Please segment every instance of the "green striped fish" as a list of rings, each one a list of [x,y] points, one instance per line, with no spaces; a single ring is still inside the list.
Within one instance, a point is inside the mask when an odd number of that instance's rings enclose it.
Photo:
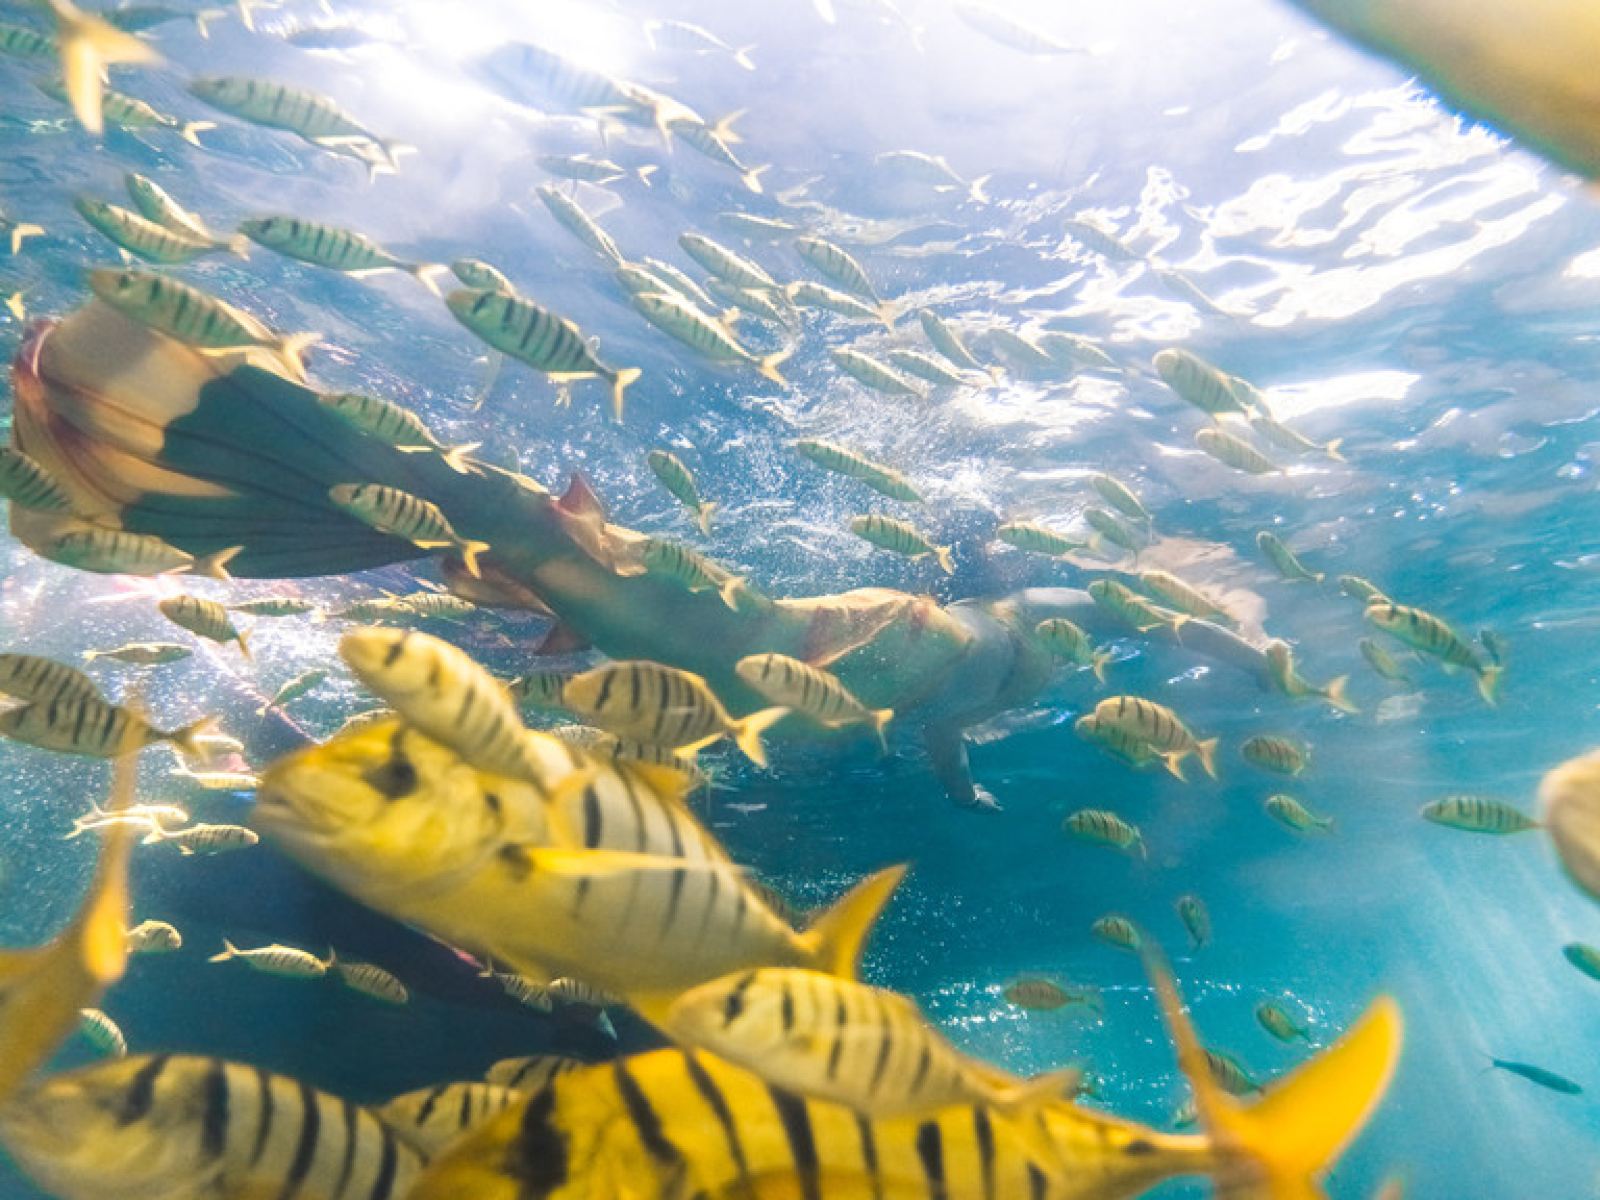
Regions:
[[[1090,583],[1087,590],[1097,605],[1141,633],[1164,626],[1170,627],[1177,638],[1182,625],[1190,620],[1188,614],[1176,612],[1154,604],[1118,581],[1109,579],[1097,579]]]
[[[316,333],[276,334],[244,312],[178,280],[151,272],[97,268],[89,273],[90,286],[95,296],[132,320],[200,350],[219,351],[261,346],[285,359],[296,373],[304,376],[301,354],[321,337]]]
[[[526,1093],[500,1085],[476,1081],[461,1081],[426,1087],[394,1097],[376,1108],[376,1115],[419,1153],[430,1158],[440,1153],[493,1117],[525,1098]]]
[[[1271,639],[1263,648],[1270,678],[1274,686],[1284,694],[1293,698],[1316,697],[1343,712],[1352,713],[1360,710],[1344,695],[1349,676],[1338,676],[1322,686],[1313,685],[1297,672],[1291,646],[1281,639]]]
[[[710,516],[718,505],[701,499],[693,473],[678,457],[666,450],[657,449],[649,452],[646,461],[651,471],[667,490],[686,508],[694,514],[702,534],[710,536]]]
[[[1051,653],[1073,664],[1091,667],[1097,680],[1105,681],[1105,665],[1113,658],[1109,652],[1095,650],[1087,632],[1073,622],[1064,618],[1050,618],[1037,623],[1033,633]]]
[[[741,287],[717,276],[711,276],[706,280],[704,292],[707,296],[705,307],[710,311],[714,307],[711,299],[743,314],[756,317],[786,328],[792,324],[793,312],[787,296],[783,291],[766,291]],[[722,319],[731,319],[725,312]],[[687,298],[691,297],[679,290]]]
[[[918,311],[919,321],[929,341],[947,360],[964,369],[981,371],[987,369],[972,354],[958,334],[932,310],[924,308]]]
[[[797,307],[826,310],[854,319],[869,321],[881,321],[892,329],[892,313],[887,307],[873,308],[851,294],[809,281],[798,281],[785,286],[782,294]],[[955,376],[955,382],[961,382],[960,376]],[[935,362],[936,369],[945,370]]]
[[[446,516],[434,503],[399,489],[377,484],[340,484],[330,488],[328,494],[333,504],[379,532],[404,538],[425,549],[453,549],[461,555],[467,571],[475,578],[480,577],[478,555],[490,548],[487,543],[463,537],[456,532]]]
[[[0,52],[14,57],[43,60],[55,58],[59,52],[56,38],[28,27],[0,22]]]
[[[1236,623],[1229,611],[1206,593],[1165,571],[1143,571],[1137,577],[1144,590],[1167,606],[1190,615],[1231,625]]]
[[[1137,927],[1126,917],[1116,914],[1109,914],[1094,921],[1091,926],[1091,933],[1100,940],[1116,947],[1136,952],[1140,950],[1143,944],[1143,939]]]
[[[1411,680],[1398,660],[1373,638],[1363,638],[1358,641],[1358,648],[1365,659],[1379,675],[1392,681],[1410,684]]]
[[[1041,524],[1030,521],[1007,521],[998,526],[996,533],[997,540],[1022,551],[1056,557],[1061,557],[1085,547],[1083,543],[1056,532]]]
[[[905,376],[872,356],[850,348],[835,348],[829,350],[830,357],[836,365],[850,375],[874,390],[891,395],[907,395],[923,397],[923,392],[917,385]]]
[[[410,148],[374,134],[329,98],[315,92],[265,79],[214,76],[194,79],[188,85],[189,92],[213,107],[253,124],[293,133],[315,146],[336,150],[360,149],[372,175],[396,172],[398,155]]]
[[[515,287],[501,271],[488,262],[473,258],[459,258],[449,263],[449,269],[462,284],[468,288],[503,292],[509,295],[517,293]]]
[[[193,653],[189,647],[174,643],[151,642],[147,643],[130,643],[104,650],[89,650],[83,652],[84,661],[89,662],[104,658],[114,661],[136,665],[162,665],[190,657]]]
[[[1091,712],[1079,718],[1074,724],[1074,731],[1080,737],[1097,745],[1130,767],[1141,769],[1164,759],[1144,738],[1113,722],[1103,720]]]
[[[321,405],[354,427],[375,437],[404,453],[437,452],[448,466],[460,474],[470,473],[466,457],[482,444],[476,442],[447,447],[430,431],[420,417],[406,408],[378,397],[359,393],[328,393],[317,396]]]
[[[822,238],[813,236],[802,236],[795,239],[794,246],[799,256],[831,281],[851,293],[881,305],[880,299],[864,269],[857,260],[842,248]]]
[[[1146,543],[1146,539],[1109,511],[1090,505],[1083,510],[1082,516],[1095,532],[1090,545],[1097,553],[1103,552],[1104,544],[1108,542],[1137,556]]]
[[[234,626],[225,608],[215,601],[187,594],[163,598],[156,607],[168,620],[194,634],[222,644],[232,641],[237,643],[244,658],[251,659],[247,632],[242,632]]]
[[[84,195],[77,195],[73,202],[75,208],[88,223],[128,253],[150,262],[165,265],[182,264],[209,253],[230,252],[244,256],[244,245],[238,240],[203,239],[167,228],[136,213]]]
[[[1101,720],[1118,726],[1146,741],[1166,759],[1170,770],[1178,775],[1182,759],[1194,753],[1209,776],[1216,778],[1215,756],[1218,743],[1216,738],[1198,739],[1171,708],[1141,697],[1125,695],[1104,699],[1096,707],[1093,714]]]
[[[1517,833],[1540,828],[1540,823],[1509,804],[1491,797],[1469,794],[1453,794],[1427,804],[1419,812],[1423,818],[1436,824],[1464,831],[1500,835]]]
[[[1225,413],[1248,415],[1248,409],[1240,402],[1232,385],[1234,378],[1187,350],[1173,348],[1160,351],[1154,356],[1153,365],[1164,382],[1183,399],[1214,418]]]
[[[145,176],[132,171],[124,174],[124,182],[130,198],[142,216],[175,232],[202,240],[215,240],[215,236],[200,218],[183,207],[162,186]]]
[[[1093,809],[1081,809],[1070,814],[1063,822],[1062,830],[1082,840],[1123,850],[1130,850],[1137,847],[1142,858],[1148,858],[1148,853],[1139,828],[1107,810]]]
[[[230,610],[243,613],[250,616],[276,618],[303,615],[316,611],[316,606],[313,602],[293,597],[268,597],[259,599],[241,602],[225,606]]]
[[[599,377],[611,382],[615,418],[622,419],[625,389],[643,374],[638,368],[614,369],[597,359],[575,324],[526,299],[493,290],[468,288],[450,292],[445,301],[457,320],[491,346],[543,372],[561,384],[584,378]]]
[[[391,973],[371,963],[337,958],[330,949],[330,958],[333,968],[343,984],[352,990],[387,1004],[398,1006],[408,1003],[410,993],[402,982]]]
[[[709,273],[736,285],[760,291],[779,291],[777,283],[767,272],[754,262],[702,235],[686,232],[678,238],[680,247]]]
[[[1243,472],[1258,475],[1284,471],[1282,467],[1262,454],[1247,442],[1224,430],[1216,428],[1206,428],[1197,432],[1194,438],[1195,446],[1209,456],[1230,467]]]
[[[295,700],[303,697],[325,682],[330,673],[324,668],[310,668],[296,675],[282,685],[268,701],[257,710],[258,717],[273,709],[282,709]]]
[[[553,187],[542,185],[534,189],[540,199],[556,219],[585,245],[607,260],[614,267],[621,266],[626,260],[613,240],[586,211],[573,200]]]
[[[737,611],[739,597],[746,587],[744,580],[728,572],[691,548],[666,539],[646,538],[640,551],[640,559],[651,574],[670,578],[692,593],[715,590],[728,608]]]
[[[191,754],[195,752],[193,738],[214,723],[214,718],[207,717],[173,730],[158,729],[130,710],[101,699],[97,695],[69,694],[45,701],[21,705],[0,712],[0,735],[26,744],[63,753],[110,759],[164,740]]]
[[[158,110],[142,100],[105,87],[102,93],[102,109],[103,119],[116,127],[132,131],[151,129],[169,129],[177,132],[184,140],[197,147],[201,146],[198,134],[216,128],[214,122],[203,120],[185,121]],[[52,98],[68,104],[72,102],[66,86],[61,79],[50,79],[38,83],[39,89]]]
[[[563,689],[575,672],[554,669],[545,669],[527,673],[507,682],[506,687],[510,696],[520,704],[553,711],[563,710],[565,706],[562,700]]]
[[[661,290],[674,291],[710,310],[715,307],[711,297],[690,275],[670,262],[652,257],[648,257],[634,265],[657,276],[669,286]]]
[[[1448,667],[1464,668],[1476,673],[1480,695],[1491,705],[1495,703],[1503,667],[1483,660],[1471,644],[1442,619],[1419,608],[1399,605],[1386,601],[1373,601],[1368,604],[1364,614],[1368,622],[1414,649],[1437,658]]]
[[[202,1193],[218,1197],[281,1196],[304,1200],[404,1200],[423,1171],[424,1157],[369,1111],[260,1068],[195,1056],[160,1054],[114,1059],[37,1079],[0,1112],[0,1140],[23,1170],[63,1200],[116,1196],[172,1197]]]
[[[1275,794],[1268,798],[1264,806],[1268,814],[1290,829],[1299,832],[1326,832],[1331,830],[1334,823],[1332,818],[1319,816],[1308,809],[1295,798],[1286,794]]]
[[[451,593],[423,589],[397,597],[397,601],[415,615],[425,618],[460,619],[479,611],[479,606],[464,598]]]
[[[853,516],[850,523],[850,530],[861,538],[876,546],[914,560],[927,556],[933,556],[942,570],[949,575],[954,573],[950,547],[936,545],[907,522],[877,514]]]
[[[837,443],[815,439],[801,439],[793,443],[793,448],[803,457],[826,470],[858,480],[887,497],[909,503],[923,503],[923,498],[901,473]]]
[[[501,1059],[492,1064],[485,1073],[485,1082],[528,1092],[535,1092],[543,1089],[559,1076],[585,1065],[582,1060],[554,1054],[542,1054]]]
[[[1283,737],[1274,735],[1257,735],[1246,740],[1241,746],[1242,757],[1251,764],[1283,775],[1296,776],[1302,773],[1309,761],[1309,751],[1302,745]]]
[[[1289,547],[1276,534],[1263,530],[1256,535],[1256,545],[1271,562],[1285,580],[1292,582],[1303,581],[1321,584],[1326,574],[1309,570]]]
[[[229,547],[211,554],[196,557],[154,536],[94,526],[83,526],[64,530],[49,537],[39,548],[40,554],[51,561],[94,573],[148,576],[160,574],[181,573],[220,579],[230,578],[225,567],[242,547]]]
[[[778,652],[742,657],[735,666],[738,676],[769,703],[786,707],[827,728],[834,729],[854,724],[865,724],[873,729],[885,754],[887,750],[885,730],[894,713],[892,709],[869,709],[835,675]]]
[[[1120,481],[1106,474],[1096,474],[1091,477],[1090,483],[1094,490],[1114,508],[1125,516],[1149,526],[1154,518],[1133,490]]]
[[[764,377],[784,387],[788,383],[777,368],[792,354],[792,347],[764,356],[753,353],[736,340],[724,323],[709,318],[698,308],[676,294],[646,292],[634,294],[631,298],[635,308],[655,326],[715,362],[738,362],[752,366]]]
[[[238,226],[242,234],[263,247],[295,260],[356,276],[390,270],[400,271],[412,275],[435,295],[441,295],[433,276],[449,269],[441,264],[411,262],[399,259],[365,235],[343,228],[281,215],[245,220]]]
[[[0,495],[23,508],[51,512],[66,512],[72,508],[71,500],[62,485],[39,463],[18,449],[8,446],[0,446]]]
[[[1176,911],[1190,938],[1191,949],[1198,950],[1210,943],[1212,930],[1210,915],[1205,905],[1197,895],[1185,894],[1176,901]]]
[[[966,386],[972,384],[971,380],[930,355],[907,349],[890,350],[887,356],[889,363],[897,370],[935,384],[945,386]]]

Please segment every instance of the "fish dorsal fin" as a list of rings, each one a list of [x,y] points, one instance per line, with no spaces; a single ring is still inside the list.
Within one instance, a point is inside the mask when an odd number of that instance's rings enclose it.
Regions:
[[[908,868],[903,864],[880,871],[859,883],[819,916],[802,938],[814,969],[846,979],[855,980],[864,944],[882,910],[902,880]]]
[[[581,518],[593,518],[603,522],[608,519],[602,503],[582,472],[574,472],[568,487],[556,503],[566,515]]]

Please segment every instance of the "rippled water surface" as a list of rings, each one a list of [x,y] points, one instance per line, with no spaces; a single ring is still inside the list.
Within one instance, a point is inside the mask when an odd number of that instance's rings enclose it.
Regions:
[[[996,521],[1020,516],[1074,529],[1100,469],[1137,483],[1172,556],[1290,640],[1311,678],[1350,674],[1359,715],[1291,703],[1180,648],[1119,643],[1112,686],[1160,698],[1224,744],[1218,783],[1127,771],[1075,738],[1070,724],[1103,694],[1082,671],[976,733],[972,764],[1005,811],[976,814],[946,802],[913,743],[892,758],[781,753],[771,774],[723,758],[706,810],[731,849],[804,904],[826,901],[862,871],[903,859],[916,866],[868,958],[871,979],[912,993],[961,1045],[1028,1072],[1081,1059],[1114,1112],[1165,1123],[1184,1094],[1138,960],[1091,939],[1090,921],[1120,910],[1169,947],[1206,1037],[1267,1077],[1305,1057],[1269,1039],[1251,1016],[1263,996],[1291,997],[1327,1042],[1381,989],[1397,994],[1410,1040],[1390,1100],[1331,1181],[1334,1195],[1363,1198],[1396,1169],[1419,1198],[1588,1196],[1600,1172],[1600,987],[1561,960],[1564,942],[1600,939],[1600,912],[1565,884],[1541,835],[1483,838],[1423,823],[1418,807],[1450,791],[1498,794],[1528,807],[1541,772],[1597,740],[1600,547],[1595,499],[1600,214],[1582,190],[1272,0],[1013,5],[1095,55],[1032,58],[977,36],[940,0],[841,0],[832,26],[805,0],[734,3],[331,3],[370,37],[343,52],[307,52],[276,35],[326,16],[295,0],[250,32],[223,17],[206,40],[179,23],[157,37],[172,69],[117,76],[118,83],[168,112],[211,117],[181,87],[186,73],[256,73],[319,88],[419,153],[370,186],[355,163],[223,118],[198,151],[166,132],[90,139],[10,59],[0,63],[0,205],[50,232],[0,264],[0,285],[38,314],[63,313],[82,300],[81,268],[113,253],[69,208],[80,190],[116,199],[125,169],[148,173],[218,227],[275,210],[350,226],[415,259],[483,256],[598,338],[609,361],[643,366],[624,425],[606,421],[602,389],[580,383],[570,409],[534,374],[508,368],[475,411],[484,375],[479,345],[411,278],[344,279],[270,255],[202,260],[188,276],[283,328],[323,332],[312,373],[328,389],[370,389],[414,404],[441,433],[557,488],[581,470],[623,524],[684,537],[690,526],[643,466],[647,448],[672,446],[720,506],[712,553],[776,596],[882,584],[953,600],[1092,578],[1084,567],[1026,558],[990,540]],[[265,849],[196,861],[159,846],[137,851],[136,910],[183,928],[181,955],[138,960],[105,1003],[136,1049],[218,1051],[362,1098],[480,1071],[494,1058],[548,1048],[604,1055],[604,1035],[522,1010],[437,948],[377,923]],[[783,391],[750,374],[715,371],[638,319],[600,262],[554,222],[534,195],[540,154],[599,152],[594,122],[542,118],[486,88],[469,63],[507,38],[532,40],[677,95],[710,119],[740,108],[745,160],[771,166],[756,197],[731,173],[641,130],[612,135],[606,153],[656,175],[576,193],[628,254],[678,262],[677,235],[697,229],[747,250],[784,280],[806,273],[782,243],[744,246],[715,219],[731,209],[787,218],[850,247],[903,312],[931,305],[969,329],[1067,330],[1096,340],[1119,370],[900,399],[869,392],[830,364],[828,346],[921,345],[920,334],[809,317]],[[11,940],[35,940],[64,920],[90,867],[91,846],[60,837],[104,787],[104,767],[4,744],[0,925]],[[1332,588],[1282,583],[1254,549],[1261,528],[1275,529],[1319,571],[1359,574],[1471,631],[1492,627],[1511,647],[1503,703],[1485,707],[1467,678],[1416,665],[1417,689],[1383,682],[1360,659],[1361,607]],[[7,539],[0,606],[8,646],[74,659],[86,649],[170,636],[153,603],[178,583],[106,580],[45,564]],[[1312,455],[1261,479],[1230,472],[1192,446],[1203,419],[1154,377],[1151,355],[1179,344],[1256,383],[1277,415],[1319,441],[1341,437],[1347,464]],[[338,625],[259,621],[253,671],[227,648],[148,674],[147,701],[166,720],[215,711],[243,734],[264,691],[332,656]],[[930,499],[921,523],[956,552],[953,577],[874,551],[846,529],[862,498],[793,456],[788,441],[835,437],[905,467]],[[224,936],[370,955],[400,971],[417,995],[407,1010],[380,1009],[345,991],[205,964]],[[1336,821],[1329,837],[1296,838],[1261,810],[1276,783],[1240,761],[1237,744],[1258,731],[1302,736],[1315,754],[1293,793]],[[1028,972],[1103,988],[1102,1019],[1008,1007],[999,989]],[[442,631],[507,673],[526,668],[536,620],[488,616]],[[1067,840],[1058,825],[1078,807],[1109,807],[1144,827],[1148,861]],[[874,158],[904,148],[942,155],[967,180],[986,175],[986,201],[895,179]],[[652,49],[642,23],[664,15],[703,22],[756,61]],[[294,712],[309,734],[324,734],[371,700],[338,675]],[[394,567],[364,578],[304,581],[298,592],[330,603],[411,582]],[[1566,1097],[1486,1068],[1490,1056],[1541,1063],[1589,1089]],[[1215,944],[1188,955],[1172,902],[1192,890],[1211,907]],[[1115,230],[1131,257],[1097,255],[1064,234],[1068,218]],[[245,820],[249,796],[190,796],[204,820]],[[184,790],[155,751],[145,759],[151,798]],[[196,588],[229,599],[287,590],[244,583]],[[115,693],[142,676],[107,663],[94,669]],[[619,1016],[625,1043],[649,1036]]]

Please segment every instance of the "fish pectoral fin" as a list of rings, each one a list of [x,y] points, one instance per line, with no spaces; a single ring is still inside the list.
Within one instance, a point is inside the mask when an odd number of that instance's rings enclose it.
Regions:
[[[884,907],[904,877],[907,867],[903,864],[884,869],[864,879],[819,916],[800,938],[813,963],[813,968],[849,980],[856,979],[861,954],[868,935]]]

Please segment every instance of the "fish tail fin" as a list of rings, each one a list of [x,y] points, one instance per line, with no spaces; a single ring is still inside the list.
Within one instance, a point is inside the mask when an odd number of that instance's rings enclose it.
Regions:
[[[222,962],[240,956],[240,951],[228,938],[224,937],[224,952],[208,957],[208,962]]]
[[[720,118],[711,126],[711,133],[713,137],[731,146],[741,144],[743,140],[742,136],[735,132],[734,126],[749,110],[741,108],[731,111]]]
[[[972,180],[968,186],[968,196],[971,201],[978,204],[986,204],[990,202],[985,185],[992,179],[992,174],[984,174]]]
[[[278,337],[268,344],[268,348],[280,355],[302,376],[305,371],[303,357],[304,352],[312,346],[320,342],[322,337],[320,333],[307,331],[289,334]]]
[[[952,555],[952,548],[948,546],[934,546],[934,553],[940,568],[947,574],[954,575],[954,569]]]
[[[203,555],[193,559],[187,572],[192,575],[227,581],[232,578],[227,569],[227,564],[243,550],[243,545],[233,545],[207,555]]]
[[[642,377],[642,370],[638,368],[626,368],[616,372],[613,380],[612,399],[615,419],[620,423],[623,418],[625,389]]]
[[[1497,704],[1499,684],[1504,668],[1498,665],[1491,665],[1484,668],[1478,675],[1478,691],[1486,703],[1492,706]]]
[[[43,226],[32,223],[17,223],[12,227],[10,237],[10,247],[12,255],[18,254],[24,241],[29,236],[43,236],[46,232]]]
[[[760,166],[749,169],[741,175],[741,181],[748,190],[755,194],[763,194],[763,189],[760,177],[771,169],[771,164],[765,164]]]
[[[1216,758],[1219,742],[1219,738],[1210,738],[1196,742],[1196,752],[1203,768],[1211,779],[1217,779]]]
[[[198,120],[183,123],[180,129],[180,135],[182,139],[198,148],[202,145],[199,139],[199,134],[216,128],[216,122],[205,120]],[[237,243],[247,240],[241,237],[230,241],[230,249],[242,257],[248,257],[247,251],[238,247]]]
[[[236,0],[236,6],[241,22],[248,31],[255,32],[255,27],[252,6],[252,0]]]
[[[723,603],[732,611],[738,612],[738,599],[747,586],[745,580],[739,577],[731,577],[718,588],[719,596]]]
[[[242,259],[248,261],[250,257],[251,241],[245,234],[237,234],[230,237],[219,239],[217,244],[229,252]]]
[[[236,634],[235,639],[239,647],[242,657],[248,662],[253,660],[253,655],[250,646],[250,630],[242,630]]]
[[[1324,694],[1325,698],[1329,704],[1343,712],[1352,713],[1359,712],[1359,707],[1349,700],[1346,693],[1349,680],[1349,676],[1339,676],[1330,681],[1325,687]]]
[[[196,31],[202,39],[209,40],[209,21],[211,17],[209,10],[202,9],[194,13],[192,17]]]
[[[635,169],[635,173],[640,183],[646,187],[652,187],[651,176],[655,174],[659,169],[658,164],[645,164]]]
[[[750,52],[755,49],[755,44],[752,44],[736,48],[732,54],[733,61],[742,68],[748,71],[756,70],[754,61],[750,58]]]
[[[436,297],[441,297],[442,293],[433,276],[449,271],[448,265],[435,263],[418,263],[408,265],[405,269]]]
[[[458,473],[463,475],[470,474],[471,470],[466,461],[467,456],[481,447],[482,442],[471,442],[449,447],[442,451],[441,457],[445,464]]]
[[[893,331],[894,323],[899,314],[898,305],[890,301],[882,301],[876,307],[876,311],[879,318],[889,330]]]
[[[26,321],[26,310],[24,302],[24,293],[20,289],[10,294],[5,301],[6,308],[19,323]]]
[[[203,752],[196,740],[199,736],[215,729],[218,723],[217,716],[208,715],[181,727],[161,735],[162,739],[170,743],[185,755],[199,755]]]
[[[881,753],[888,755],[888,747],[886,733],[886,728],[895,715],[892,707],[870,711],[870,720],[880,744]]]
[[[1106,682],[1105,668],[1112,659],[1112,655],[1106,651],[1098,651],[1093,654],[1091,661],[1091,668],[1097,680],[1102,683]]]
[[[1136,842],[1142,860],[1148,862],[1149,858],[1148,849],[1142,835],[1137,835]]]
[[[1181,782],[1187,782],[1187,778],[1183,772],[1182,759],[1182,754],[1178,752],[1173,752],[1161,756],[1163,763],[1168,771]]]
[[[709,537],[711,533],[710,517],[718,506],[715,502],[701,502],[696,511],[696,519],[698,527],[703,534]]]
[[[767,766],[767,757],[761,739],[761,733],[790,713],[788,708],[776,706],[760,710],[736,721],[732,730],[733,737],[740,750],[756,765],[763,768]]]
[[[794,347],[790,347],[761,358],[758,363],[758,371],[762,376],[783,387],[788,387],[788,382],[777,368],[794,353]]]
[[[1381,995],[1343,1038],[1283,1079],[1264,1088],[1260,1099],[1248,1107],[1226,1094],[1212,1078],[1198,1037],[1182,1005],[1170,974],[1155,950],[1147,946],[1143,955],[1183,1070],[1194,1096],[1197,1114],[1212,1144],[1218,1182],[1231,1200],[1318,1200],[1325,1195],[1316,1182],[1364,1125],[1385,1093],[1399,1056],[1403,1027],[1399,1006],[1391,997]]]
[[[377,138],[376,142],[387,161],[386,168],[388,173],[399,174],[398,162],[403,155],[418,153],[417,147],[396,139]]]
[[[861,955],[867,938],[883,909],[901,882],[908,868],[904,864],[881,870],[861,881],[819,916],[800,938],[816,969],[842,979],[856,980]]]
[[[1320,585],[1326,580],[1326,572],[1312,572],[1309,577],[1312,583]]]
[[[475,579],[482,579],[478,556],[490,550],[490,543],[469,539],[464,539],[454,546],[462,557],[463,563],[469,574]]]
[[[71,0],[48,0],[48,6],[57,19],[59,49],[64,85],[70,104],[80,124],[92,133],[101,134],[104,125],[102,106],[105,68],[112,63],[152,63],[161,61],[161,56],[145,42],[98,17],[80,10]]]
[[[1336,438],[1331,440],[1323,446],[1324,452],[1332,459],[1339,462],[1346,462],[1348,461],[1340,451],[1343,442],[1343,438]]]

